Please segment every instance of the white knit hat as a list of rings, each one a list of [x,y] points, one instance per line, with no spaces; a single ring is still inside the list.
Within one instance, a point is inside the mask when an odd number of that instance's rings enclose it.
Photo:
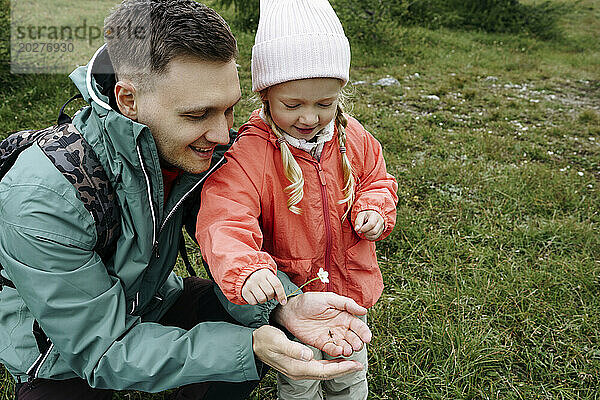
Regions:
[[[345,86],[349,79],[350,57],[350,46],[339,20],[328,0],[260,0],[260,18],[252,53],[252,89],[256,92],[279,83],[300,79],[322,77],[340,78]]]

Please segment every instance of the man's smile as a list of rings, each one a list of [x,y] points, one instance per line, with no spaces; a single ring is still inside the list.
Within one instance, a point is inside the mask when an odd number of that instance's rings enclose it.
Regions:
[[[215,147],[216,146],[198,147],[191,145],[188,146],[199,156],[203,158],[210,158]]]

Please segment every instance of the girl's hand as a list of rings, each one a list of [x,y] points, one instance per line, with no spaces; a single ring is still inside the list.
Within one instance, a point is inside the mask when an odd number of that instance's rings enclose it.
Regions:
[[[287,299],[283,285],[277,276],[268,269],[264,268],[253,272],[246,280],[242,288],[242,297],[248,304],[253,305],[264,303],[274,298],[282,305],[287,304]]]
[[[371,210],[366,210],[358,213],[354,223],[354,227],[355,231],[359,234],[363,234],[366,239],[372,241],[376,240],[383,232],[385,227],[384,220],[382,216],[378,212]]]

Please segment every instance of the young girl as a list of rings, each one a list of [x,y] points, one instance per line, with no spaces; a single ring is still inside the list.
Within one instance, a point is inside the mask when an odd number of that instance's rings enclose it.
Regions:
[[[371,307],[382,294],[383,282],[376,258],[374,241],[386,237],[392,230],[396,220],[397,182],[387,173],[380,143],[354,119],[343,113],[340,101],[342,88],[349,80],[350,48],[339,20],[327,0],[261,0],[260,18],[252,59],[253,90],[259,93],[263,104],[239,130],[239,138],[226,155],[227,162],[208,179],[203,189],[196,236],[213,277],[230,301],[239,304],[258,304],[274,298],[285,303],[283,286],[275,274],[278,269],[284,271],[298,287],[316,276],[320,268],[328,273],[328,279],[316,280],[304,287],[303,291],[331,291],[352,298],[364,307]],[[366,376],[367,355],[365,347],[351,356],[365,365],[365,370],[329,381],[291,381],[282,374],[278,376],[278,394],[280,399],[322,399],[321,389],[325,390],[328,399],[366,399],[368,391]],[[329,357],[314,349],[316,360]]]

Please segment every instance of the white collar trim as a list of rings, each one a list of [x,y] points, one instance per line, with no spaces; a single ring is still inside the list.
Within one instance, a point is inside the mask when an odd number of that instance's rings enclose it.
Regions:
[[[314,142],[307,141],[303,139],[298,139],[292,136],[285,132],[283,132],[283,136],[285,140],[288,144],[292,146],[310,153],[315,147],[320,146],[327,142],[333,138],[334,130],[334,119],[332,119],[328,125],[324,127],[321,131],[316,134],[317,140]],[[267,123],[265,115],[262,108],[259,113],[260,118],[266,123]]]

